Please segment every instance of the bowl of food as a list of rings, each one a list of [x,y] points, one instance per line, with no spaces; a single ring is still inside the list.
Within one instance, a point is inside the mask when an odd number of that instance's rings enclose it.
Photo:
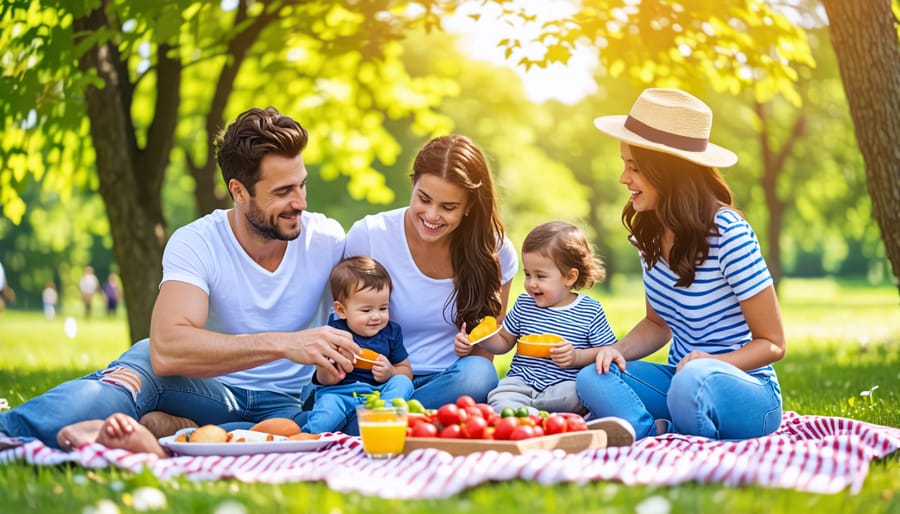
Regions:
[[[372,369],[378,358],[380,354],[370,349],[363,348],[360,353],[356,358],[355,367],[361,369]]]
[[[553,334],[530,334],[518,338],[517,351],[518,353],[525,356],[541,358],[550,358],[550,349],[557,344],[565,340],[563,337]]]

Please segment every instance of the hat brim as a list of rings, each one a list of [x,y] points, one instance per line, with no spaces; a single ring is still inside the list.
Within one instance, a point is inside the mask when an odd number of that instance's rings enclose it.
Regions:
[[[612,115],[595,118],[594,126],[599,130],[630,145],[657,151],[677,156],[691,162],[705,166],[721,168],[733,166],[737,161],[737,155],[729,150],[709,142],[705,151],[698,152],[683,150],[651,141],[625,128],[626,115]]]

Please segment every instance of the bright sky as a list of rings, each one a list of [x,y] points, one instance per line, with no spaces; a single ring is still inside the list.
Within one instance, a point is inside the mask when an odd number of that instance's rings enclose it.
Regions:
[[[527,97],[536,102],[554,99],[571,104],[596,91],[597,87],[592,77],[597,61],[596,53],[586,48],[577,48],[567,65],[554,64],[546,68],[533,67],[526,73],[523,66],[515,66],[516,56],[510,62],[504,58],[504,49],[496,47],[500,40],[515,35],[521,37],[536,34],[537,27],[511,26],[505,22],[495,22],[500,9],[492,3],[483,8],[474,3],[461,6],[456,16],[446,21],[444,25],[446,30],[463,36],[463,51],[472,57],[512,68],[522,79]],[[549,19],[558,18],[572,13],[576,7],[563,0],[546,1],[518,0],[517,3],[539,17]],[[544,54],[539,47],[525,48],[528,57],[537,58]],[[483,14],[477,22],[467,15],[479,11]]]

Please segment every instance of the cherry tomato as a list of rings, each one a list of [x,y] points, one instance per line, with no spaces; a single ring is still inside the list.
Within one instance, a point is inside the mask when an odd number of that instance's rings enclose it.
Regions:
[[[438,437],[438,432],[437,427],[431,423],[425,422],[420,422],[413,426],[409,435],[413,437]]]
[[[456,401],[456,406],[461,409],[464,409],[468,407],[475,406],[476,404],[475,400],[471,396],[465,395],[461,395]]]
[[[567,422],[566,418],[554,414],[544,419],[543,426],[544,432],[549,435],[567,432]]]
[[[503,418],[495,425],[495,430],[493,434],[494,439],[499,440],[506,440],[510,439],[510,436],[515,429],[519,427],[518,419],[514,417],[509,417]]]
[[[578,416],[579,417],[571,417],[567,418],[567,431],[570,432],[583,431],[587,430],[586,422],[582,417]]]
[[[436,415],[439,422],[446,427],[455,424],[459,424],[461,420],[460,417],[460,409],[454,404],[445,404],[439,408]]]
[[[494,410],[490,406],[489,404],[483,403],[479,403],[475,406],[482,411],[482,417],[489,420],[492,416],[496,414]]]
[[[487,427],[487,422],[481,417],[470,417],[461,428],[464,436],[469,439],[481,439],[484,435],[485,430]]]
[[[407,422],[408,426],[412,427],[422,422],[428,422],[428,418],[425,414],[419,413],[415,413],[409,412],[407,415]]]
[[[484,418],[483,412],[476,406],[469,406],[464,409],[467,414],[468,419],[475,417],[480,418]]]
[[[535,432],[534,427],[527,425],[520,425],[513,430],[509,437],[510,440],[520,440],[527,439],[531,438],[535,436]]]
[[[544,435],[545,435],[545,433],[543,429],[540,425],[533,426],[534,430],[534,437],[540,437]]]
[[[456,424],[452,424],[445,427],[440,433],[440,438],[451,438],[455,439],[462,438],[462,430],[460,425]]]

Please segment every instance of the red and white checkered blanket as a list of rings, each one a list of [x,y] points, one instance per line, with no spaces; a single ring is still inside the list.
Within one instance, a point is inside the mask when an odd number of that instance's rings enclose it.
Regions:
[[[36,441],[0,452],[0,463],[22,460],[34,465],[54,465],[72,461],[88,468],[116,467],[136,472],[147,466],[160,479],[182,475],[198,480],[235,479],[246,482],[282,483],[304,481],[324,481],[333,489],[389,498],[444,498],[485,482],[519,479],[530,480],[547,485],[565,482],[583,483],[601,480],[617,480],[626,484],[671,485],[689,482],[767,486],[819,493],[836,493],[847,488],[856,493],[862,486],[872,459],[886,456],[900,448],[900,429],[843,418],[799,415],[788,411],[778,431],[770,436],[738,442],[724,442],[672,434],[642,439],[629,447],[614,447],[566,454],[559,450],[530,452],[521,456],[489,451],[458,458],[434,449],[421,450],[387,461],[372,461],[364,455],[359,438],[344,436],[320,451],[310,452],[221,457],[216,456],[159,458],[89,443],[69,453],[51,449]]]

